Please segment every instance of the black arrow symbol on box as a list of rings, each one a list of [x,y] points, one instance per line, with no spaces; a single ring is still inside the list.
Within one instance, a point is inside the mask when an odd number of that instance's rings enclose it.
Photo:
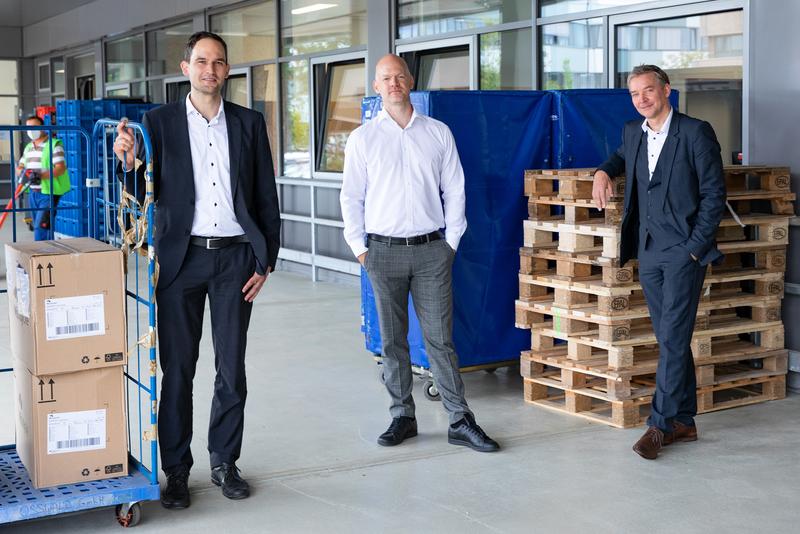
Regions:
[[[43,401],[44,399],[43,387],[45,383],[44,382],[41,378],[39,381],[40,391],[40,400]]]
[[[54,382],[52,378],[48,382],[50,386],[51,400],[54,400]]]
[[[43,285],[42,277],[42,273],[43,267],[40,263],[37,267],[38,274],[39,278],[39,284],[40,286]]]
[[[47,267],[49,280],[48,284],[52,285],[53,284],[52,277],[52,269],[53,267],[51,263],[48,263]]]

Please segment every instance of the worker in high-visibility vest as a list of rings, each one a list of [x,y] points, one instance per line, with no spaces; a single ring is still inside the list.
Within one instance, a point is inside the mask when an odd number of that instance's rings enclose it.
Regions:
[[[53,210],[43,209],[33,212],[33,223],[34,239],[38,241],[48,239],[51,225],[55,218],[55,208],[63,195],[70,191],[70,179],[66,164],[65,153],[62,141],[56,138],[51,139],[46,131],[29,130],[25,132],[31,140],[26,146],[20,159],[17,169],[20,183],[29,181],[29,207],[33,209],[40,208],[49,208],[51,204],[51,191]],[[32,116],[26,119],[26,126],[41,126],[44,122],[37,116]],[[54,179],[51,179],[51,162]]]

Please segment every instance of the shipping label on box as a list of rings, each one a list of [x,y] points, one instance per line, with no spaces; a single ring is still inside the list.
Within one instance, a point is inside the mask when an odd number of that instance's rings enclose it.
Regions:
[[[12,355],[36,375],[54,374],[126,364],[125,284],[122,251],[107,244],[88,238],[5,244],[6,262],[9,279],[9,311]]]
[[[47,415],[47,454],[57,454],[102,449],[106,447],[106,409],[73,412],[51,413]]]
[[[105,334],[104,305],[103,294],[46,299],[44,303],[46,331],[46,337],[48,341],[62,339],[101,335]]]

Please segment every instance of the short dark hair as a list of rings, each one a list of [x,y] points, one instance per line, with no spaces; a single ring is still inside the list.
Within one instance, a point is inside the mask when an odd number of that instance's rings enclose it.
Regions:
[[[629,84],[632,78],[642,75],[650,73],[654,74],[662,86],[662,87],[670,83],[668,75],[659,67],[655,65],[645,64],[635,66],[626,79],[628,84]]]
[[[31,115],[26,118],[25,121],[27,124],[27,121],[32,120],[37,120],[40,125],[44,125],[44,123],[43,119],[36,115]]]
[[[189,62],[194,48],[197,42],[203,39],[209,38],[218,42],[223,46],[226,64],[227,62],[227,51],[228,53],[227,45],[223,38],[216,33],[205,31],[200,31],[191,35],[186,44],[184,52],[184,60]]]

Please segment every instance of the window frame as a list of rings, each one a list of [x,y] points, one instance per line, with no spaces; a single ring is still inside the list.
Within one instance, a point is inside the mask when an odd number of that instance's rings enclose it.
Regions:
[[[479,38],[481,33],[492,33],[481,31],[471,35],[404,44],[397,44],[395,53],[399,55],[411,53],[415,56],[409,67],[414,78],[414,90],[418,90],[419,74],[419,56],[440,52],[444,49],[467,47],[469,66],[469,90],[477,90],[479,86],[479,76],[480,70],[479,59]]]
[[[311,108],[309,142],[312,179],[334,180],[341,183],[344,173],[329,171],[318,171],[319,161],[323,152],[322,147],[322,136],[326,127],[327,110],[329,105],[331,76],[329,75],[331,66],[357,63],[359,61],[363,62],[365,79],[365,94],[370,81],[370,77],[367,71],[367,55],[366,50],[346,53],[310,58],[309,91]],[[322,80],[317,80],[317,72],[320,65],[326,66],[326,74]]]

